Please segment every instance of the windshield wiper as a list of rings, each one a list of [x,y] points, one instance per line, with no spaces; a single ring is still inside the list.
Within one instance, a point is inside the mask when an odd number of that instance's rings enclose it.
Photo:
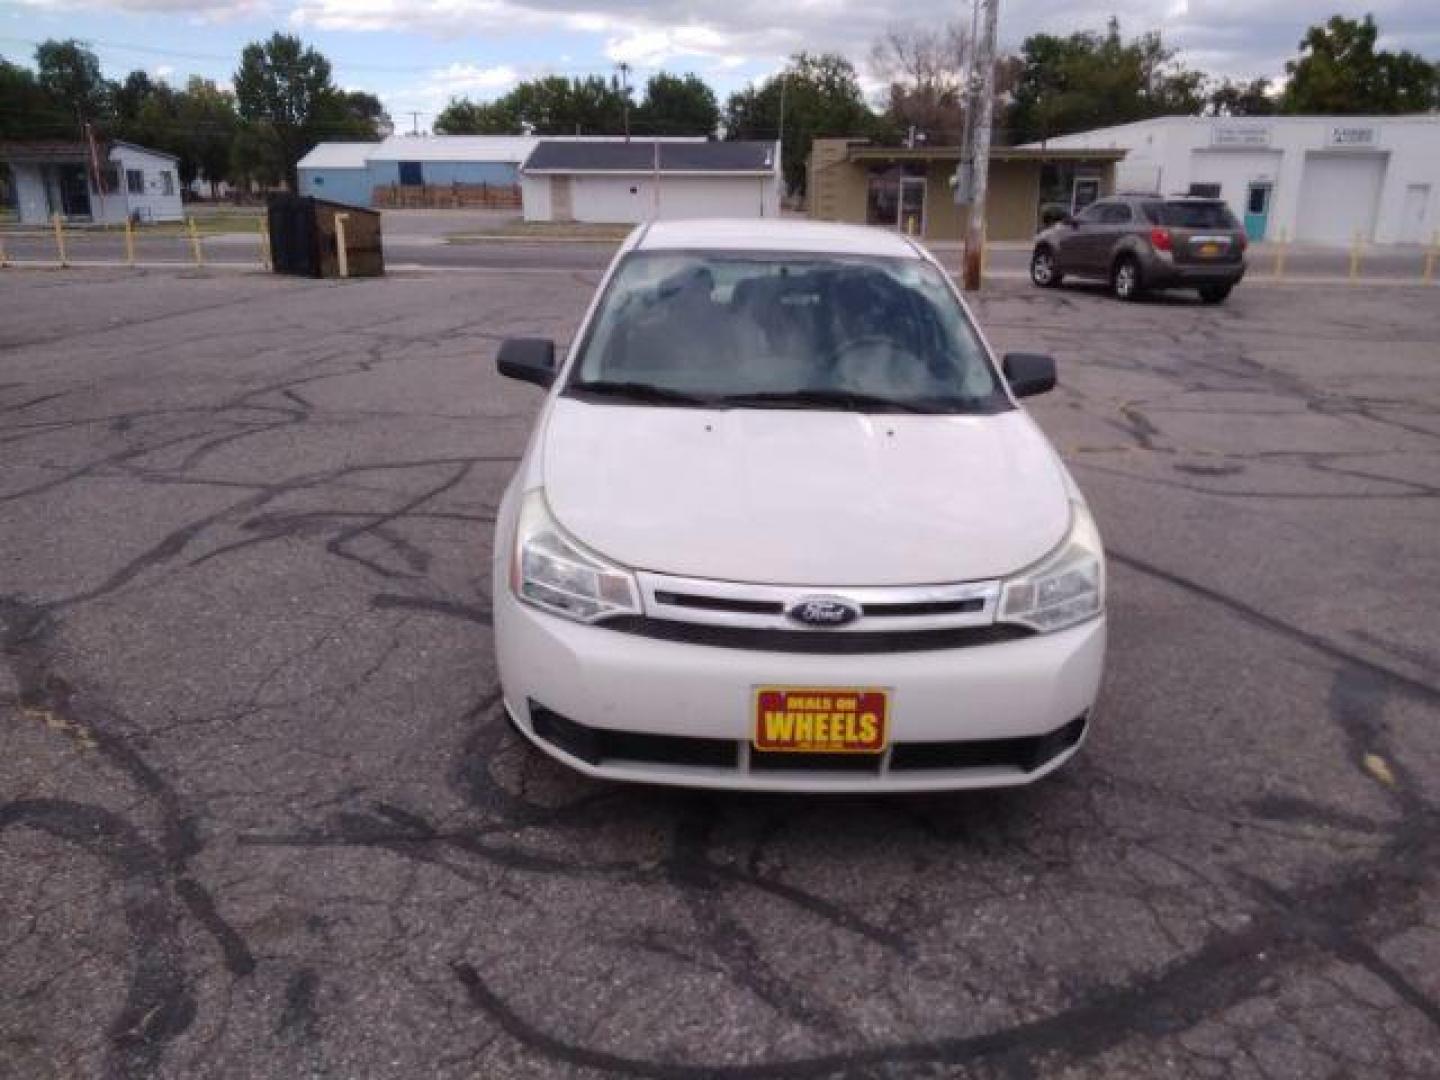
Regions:
[[[841,389],[812,388],[787,391],[774,391],[726,395],[716,402],[722,407],[829,408],[838,408],[853,411],[868,411],[922,413],[950,412],[939,399],[932,401],[908,401]]]
[[[572,382],[567,388],[567,392],[596,394],[644,402],[710,408],[716,406],[716,399],[643,382],[596,380]]]

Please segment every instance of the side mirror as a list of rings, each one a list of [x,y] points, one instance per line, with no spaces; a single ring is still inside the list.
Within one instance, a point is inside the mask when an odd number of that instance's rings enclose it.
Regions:
[[[1003,357],[1002,370],[1012,392],[1017,398],[1036,395],[1053,390],[1057,382],[1055,361],[1048,355],[1022,353],[1009,353]]]
[[[547,389],[553,384],[556,374],[554,342],[549,339],[527,338],[506,339],[500,347],[497,359],[497,369],[501,375],[534,384]]]

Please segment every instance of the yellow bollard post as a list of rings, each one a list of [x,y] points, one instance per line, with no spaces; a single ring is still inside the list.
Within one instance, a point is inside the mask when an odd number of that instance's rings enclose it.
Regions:
[[[1283,278],[1285,267],[1287,251],[1287,232],[1282,228],[1277,242],[1274,272],[1275,279],[1279,280]]]
[[[1423,278],[1424,283],[1429,284],[1433,283],[1435,279],[1435,271],[1437,260],[1440,256],[1440,229],[1432,235],[1432,243],[1426,257]]]
[[[1351,248],[1349,270],[1349,277],[1351,281],[1358,280],[1360,267],[1361,249],[1361,234],[1357,231],[1354,235]]]
[[[3,235],[0,235],[0,269],[7,268],[9,264],[7,258]]]
[[[259,220],[259,229],[261,252],[261,261],[262,269],[269,271],[273,269],[270,236],[268,228],[268,215],[262,214]]]
[[[127,265],[131,267],[135,266],[135,257],[133,224],[128,214],[125,219],[124,226],[125,255]]]
[[[342,278],[348,278],[348,253],[346,247],[345,223],[348,219],[348,214],[338,213],[334,217],[336,234],[338,274]]]
[[[63,230],[63,219],[61,214],[55,212],[52,216],[52,221],[56,243],[59,265],[63,268],[69,266]]]
[[[203,267],[204,263],[203,258],[203,252],[194,217],[192,215],[188,220],[188,227],[192,248],[194,260],[197,267]]]

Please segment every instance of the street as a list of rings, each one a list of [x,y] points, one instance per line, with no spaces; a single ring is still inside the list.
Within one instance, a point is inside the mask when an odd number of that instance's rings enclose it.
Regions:
[[[315,282],[256,273],[90,269],[0,272],[0,1067],[4,1077],[1001,1077],[1432,1078],[1440,1074],[1440,620],[1440,307],[1433,289],[1246,283],[1220,308],[1180,296],[1126,306],[1085,287],[1047,292],[1004,279],[973,302],[995,349],[1053,353],[1061,387],[1031,407],[1088,495],[1109,549],[1110,656],[1099,712],[1086,749],[1054,778],[1009,792],[917,797],[758,797],[603,785],[580,778],[519,742],[499,710],[488,597],[492,518],[539,401],[538,390],[497,377],[493,356],[507,335],[570,337],[598,279],[607,245],[387,240],[388,278]],[[254,258],[239,242],[209,242],[206,259]],[[993,265],[1015,271],[1025,252],[1004,251]]]
[[[396,268],[563,269],[601,269],[609,262],[617,245],[615,241],[528,237],[516,231],[514,215],[506,212],[466,211],[385,211],[383,218],[383,241],[387,265]],[[1427,250],[1416,246],[1368,246],[1362,251],[1357,273],[1366,280],[1419,282],[1424,274]],[[1351,254],[1348,249],[1289,244],[1286,249],[1282,269],[1286,279],[1346,279],[1350,274]],[[257,219],[255,231],[201,235],[202,259],[209,264],[257,266],[263,254]],[[136,233],[135,258],[138,263],[155,266],[195,264],[191,239],[175,230],[141,230]],[[73,229],[66,232],[67,259],[76,263],[122,263],[126,258],[123,234]],[[0,231],[9,258],[17,262],[56,263],[58,254],[53,234],[42,229]],[[1010,242],[993,245],[987,253],[987,269],[1000,279],[1021,279],[1027,275],[1030,250],[1028,243]],[[1272,244],[1257,244],[1250,249],[1250,277],[1272,279],[1276,274],[1278,248]],[[944,265],[959,270],[960,243],[946,241],[931,244]]]

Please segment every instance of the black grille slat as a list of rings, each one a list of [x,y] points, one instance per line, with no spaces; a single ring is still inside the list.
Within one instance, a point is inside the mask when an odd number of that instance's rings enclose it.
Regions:
[[[733,740],[664,735],[621,731],[591,727],[574,721],[531,701],[529,707],[532,728],[539,737],[580,759],[597,766],[610,762],[629,762],[737,769],[739,763],[738,746]]]
[[[751,771],[760,772],[784,771],[870,773],[874,774],[880,771],[883,754],[798,752],[769,752],[752,749],[750,756]]]
[[[907,617],[980,612],[984,610],[987,601],[982,597],[955,600],[925,601],[898,603],[880,603],[863,605],[863,614],[868,617]]]
[[[736,613],[763,615],[783,615],[784,605],[777,601],[765,601],[715,597],[695,594],[685,594],[668,591],[655,591],[656,602],[669,606]]]
[[[923,651],[969,647],[1011,641],[1033,636],[1034,630],[1009,624],[889,632],[877,631],[792,630],[771,628],[720,626],[641,616],[618,616],[596,624],[618,631],[656,639],[726,648],[813,654],[854,654]]]
[[[897,743],[892,750],[890,769],[891,773],[930,770],[958,770],[988,768],[1014,768],[1026,772],[1032,772],[1080,741],[1087,723],[1087,716],[1083,715],[1046,735],[1005,739]]]

